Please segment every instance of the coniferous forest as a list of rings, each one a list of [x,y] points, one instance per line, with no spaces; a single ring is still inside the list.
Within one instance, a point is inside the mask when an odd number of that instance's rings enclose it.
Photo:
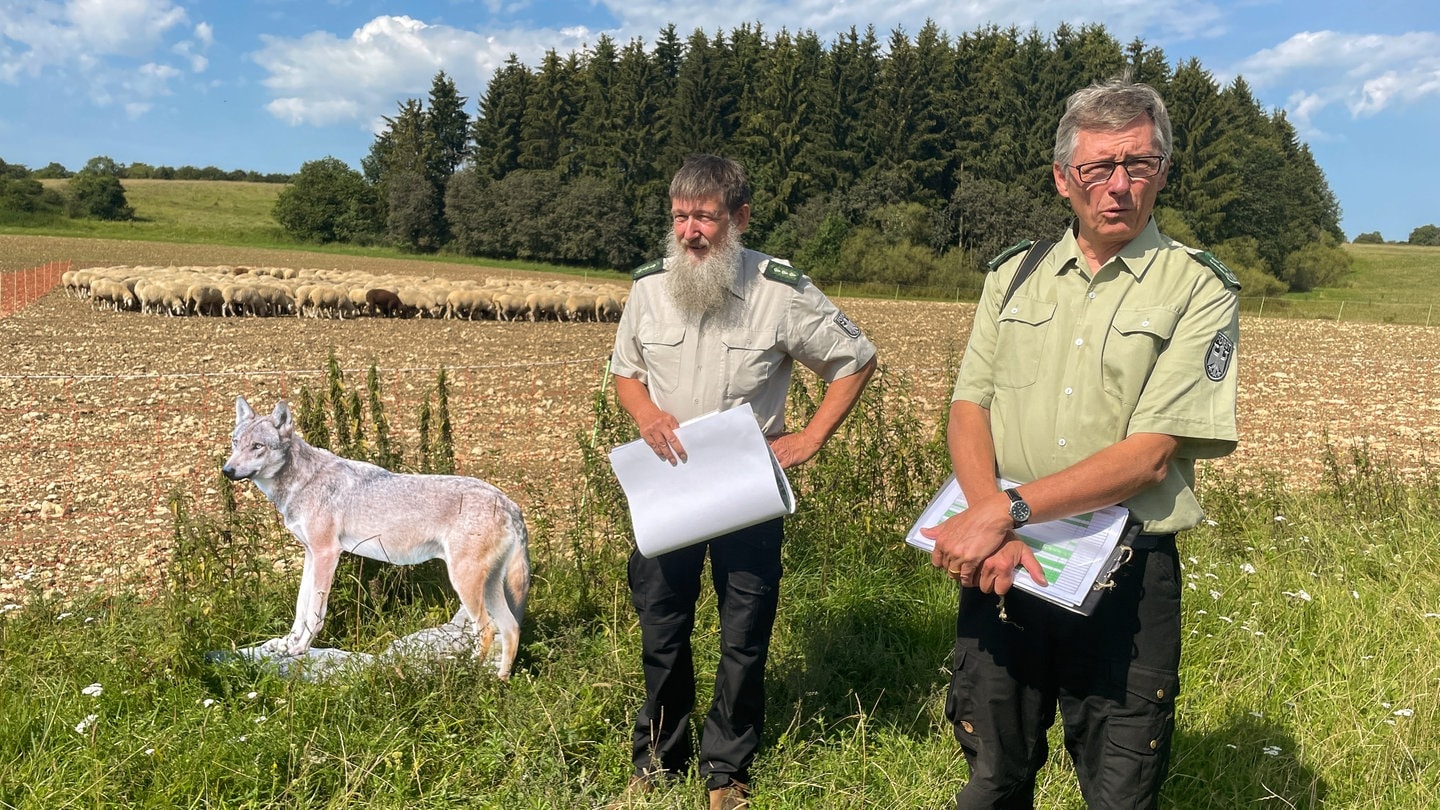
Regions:
[[[819,282],[850,281],[938,287],[973,287],[986,260],[1018,239],[1057,234],[1069,219],[1050,177],[1054,132],[1067,95],[1086,84],[1128,72],[1160,90],[1169,105],[1175,136],[1173,167],[1156,215],[1162,229],[1177,240],[1213,251],[1237,272],[1250,295],[1318,287],[1346,271],[1339,206],[1314,158],[1282,111],[1264,110],[1241,76],[1222,86],[1197,60],[1171,65],[1163,52],[1137,39],[1123,46],[1101,25],[1061,26],[1053,32],[992,27],[952,36],[930,22],[914,34],[852,29],[826,41],[814,32],[766,31],[758,24],[682,37],[672,24],[649,43],[636,39],[621,45],[604,35],[583,52],[549,52],[533,67],[512,56],[471,104],[443,71],[434,77],[429,96],[400,103],[357,170],[332,157],[306,163],[277,203],[276,216],[289,232],[304,239],[395,245],[410,250],[626,269],[658,254],[668,223],[667,180],[686,154],[711,151],[745,163],[756,195],[746,244],[789,259]]]

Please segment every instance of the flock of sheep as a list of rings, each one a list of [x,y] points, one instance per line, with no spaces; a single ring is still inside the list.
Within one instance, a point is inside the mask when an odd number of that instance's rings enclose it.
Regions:
[[[242,316],[297,316],[343,318],[366,316],[513,320],[618,321],[628,294],[626,285],[573,280],[520,280],[488,278],[483,281],[371,274],[360,271],[223,266],[106,266],[66,271],[61,279],[67,290],[101,308],[163,315]]]

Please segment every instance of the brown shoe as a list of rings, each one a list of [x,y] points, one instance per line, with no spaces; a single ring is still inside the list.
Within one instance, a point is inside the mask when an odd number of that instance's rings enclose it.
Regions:
[[[709,791],[709,810],[745,810],[749,807],[748,796],[748,786],[739,782],[732,782],[722,787]]]
[[[624,810],[628,808],[644,807],[647,803],[647,797],[655,791],[657,787],[653,779],[644,775],[635,774],[631,776],[625,790],[613,800],[604,806],[606,810]]]

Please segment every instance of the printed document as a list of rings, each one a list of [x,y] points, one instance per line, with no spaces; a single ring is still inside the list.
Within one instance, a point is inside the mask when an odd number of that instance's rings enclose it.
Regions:
[[[689,459],[671,466],[640,439],[612,449],[609,458],[628,502],[638,548],[644,557],[652,557],[794,512],[794,496],[787,478],[761,431],[749,403],[712,413],[682,423],[675,432]]]
[[[1049,584],[1042,587],[1022,568],[1016,570],[1013,586],[1074,612],[1087,615],[1092,612],[1103,592],[1103,586],[1123,559],[1125,550],[1119,543],[1126,529],[1128,510],[1118,505],[1062,519],[1023,526],[1015,532],[1033,550]],[[906,535],[906,542],[927,552],[934,552],[934,541],[920,534],[922,528],[929,528],[964,510],[968,505],[952,474]],[[1001,489],[1019,485],[1002,479]]]

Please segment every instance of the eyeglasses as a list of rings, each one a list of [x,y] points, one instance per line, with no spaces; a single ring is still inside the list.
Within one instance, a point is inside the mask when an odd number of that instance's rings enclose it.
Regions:
[[[1123,161],[1097,161],[1078,164],[1066,164],[1070,168],[1074,169],[1081,182],[1088,185],[1102,183],[1110,180],[1116,167],[1123,167],[1130,180],[1149,178],[1159,174],[1167,158],[1161,155],[1151,155],[1128,158]]]

